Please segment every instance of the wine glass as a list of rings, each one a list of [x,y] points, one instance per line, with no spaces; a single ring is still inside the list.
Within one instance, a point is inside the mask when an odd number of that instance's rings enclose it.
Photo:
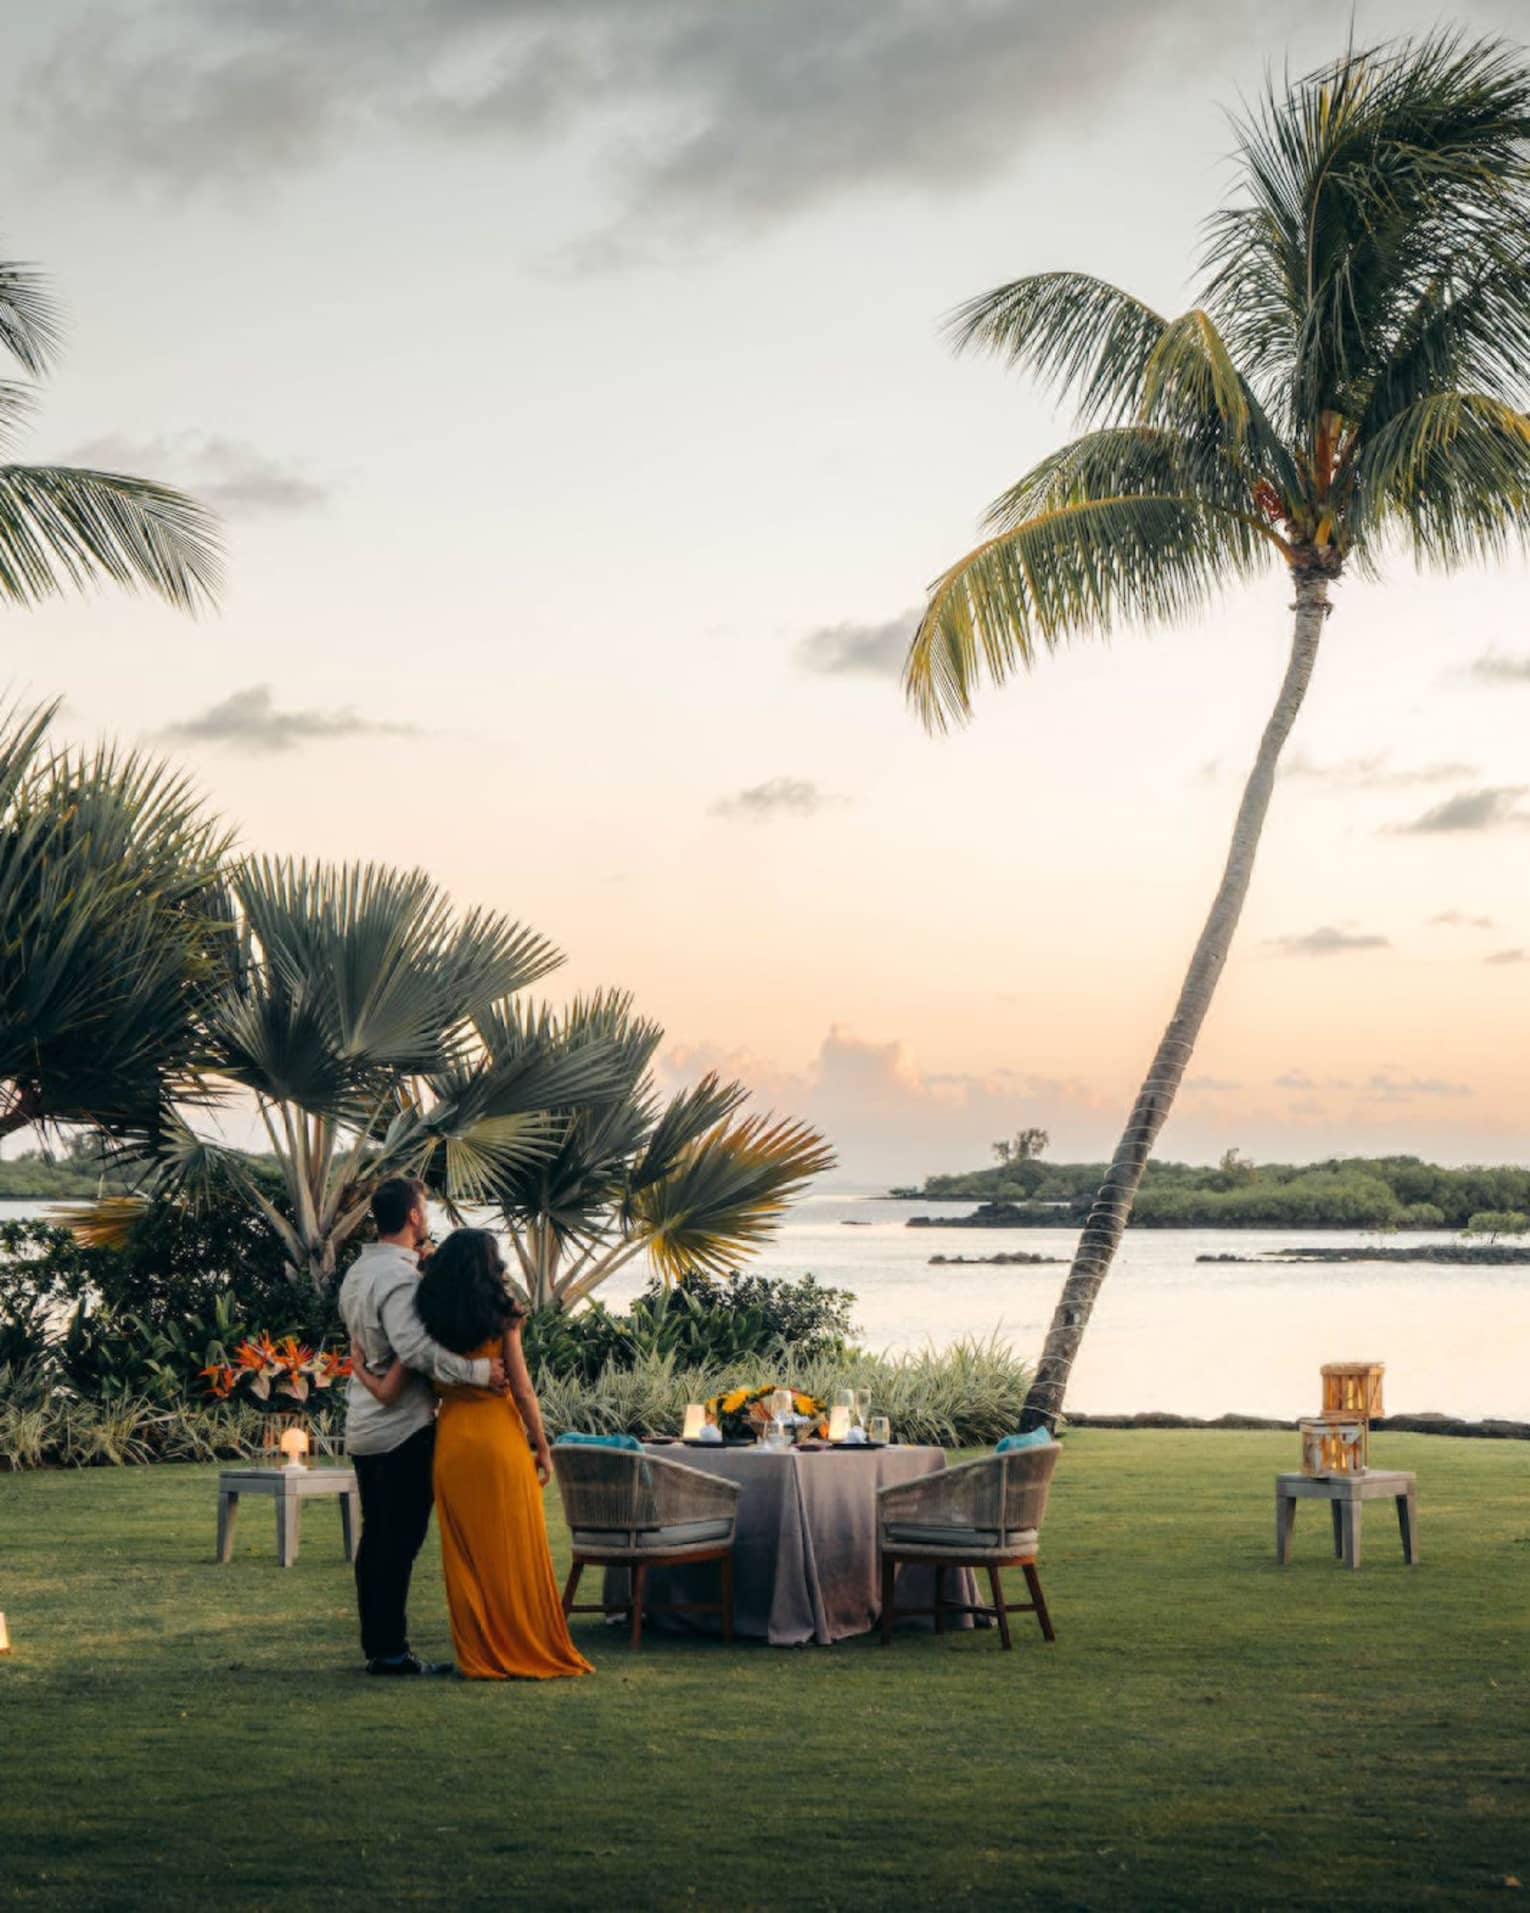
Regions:
[[[861,1428],[866,1430],[871,1404],[871,1394],[869,1388],[858,1387],[853,1391],[855,1419]]]
[[[770,1413],[773,1420],[784,1421],[794,1413],[794,1400],[791,1390],[783,1386],[777,1386],[772,1392],[768,1399]]]
[[[891,1430],[890,1419],[884,1415],[878,1415],[870,1418],[868,1426],[868,1438],[870,1442],[884,1446],[891,1445]]]

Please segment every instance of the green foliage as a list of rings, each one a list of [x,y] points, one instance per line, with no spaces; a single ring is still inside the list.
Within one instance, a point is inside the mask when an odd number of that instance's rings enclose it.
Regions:
[[[943,1350],[929,1350],[903,1356],[871,1355],[857,1349],[800,1360],[783,1351],[716,1365],[686,1366],[672,1353],[644,1353],[627,1366],[607,1366],[591,1377],[542,1373],[536,1377],[544,1419],[552,1434],[571,1429],[589,1432],[680,1433],[686,1405],[732,1389],[779,1381],[828,1401],[841,1385],[870,1388],[874,1412],[889,1415],[896,1439],[948,1446],[988,1444],[1016,1428],[1029,1381],[1029,1370],[998,1337],[985,1341],[967,1338]]]
[[[968,303],[953,323],[957,346],[983,348],[1073,394],[1083,434],[1026,473],[991,509],[995,534],[938,578],[909,653],[905,686],[921,717],[935,728],[967,718],[979,679],[1000,683],[1067,638],[1107,634],[1123,623],[1174,623],[1204,608],[1219,588],[1283,561],[1292,571],[1336,578],[1350,560],[1374,572],[1389,542],[1403,544],[1418,562],[1450,566],[1524,545],[1530,530],[1530,423],[1523,415],[1530,323],[1530,67],[1504,43],[1443,34],[1348,52],[1331,67],[1268,94],[1237,132],[1237,195],[1212,221],[1200,298],[1181,316],[1165,316],[1088,274],[1051,272],[1020,279]]]
[[[1233,1151],[1214,1167],[1150,1160],[1130,1220],[1135,1227],[1288,1227],[1464,1229],[1478,1210],[1530,1211],[1530,1170],[1512,1166],[1448,1168],[1413,1157],[1337,1158],[1309,1165],[1255,1164]],[[1083,1221],[1106,1169],[1102,1163],[1025,1165],[1038,1173],[1027,1181],[1026,1202],[1064,1207],[1020,1209],[1015,1219],[1038,1226],[1072,1226]],[[926,1200],[1015,1200],[1004,1191],[1015,1184],[1017,1170],[1010,1167],[928,1177],[920,1193]]]
[[[0,1364],[0,1471],[16,1472],[43,1467],[77,1468],[130,1465],[153,1461],[206,1462],[248,1459],[261,1455],[265,1415],[247,1406],[216,1405],[116,1392],[90,1399],[59,1388],[53,1371],[37,1366],[10,1368]],[[327,1403],[309,1418],[319,1433],[339,1434],[339,1405]]]
[[[0,718],[0,1134],[29,1125],[88,1122],[115,1136],[154,1130],[167,1093],[199,1098],[199,1002],[228,930],[220,867],[228,839],[183,778],[151,759],[103,747],[93,752],[48,751],[45,742],[57,705]]]
[[[222,567],[215,519],[191,499],[165,486],[111,472],[5,463],[0,464],[0,597],[24,606],[105,580],[126,588],[146,587],[180,609],[193,610],[216,601]],[[34,379],[45,376],[63,339],[62,317],[44,278],[30,266],[0,261],[0,346]],[[7,382],[0,386],[0,456],[9,451],[32,413],[32,388]]]
[[[693,1271],[668,1287],[656,1280],[623,1316],[594,1303],[577,1312],[539,1311],[531,1316],[523,1336],[532,1372],[590,1383],[605,1370],[628,1369],[653,1359],[671,1358],[684,1367],[727,1366],[752,1359],[806,1361],[842,1354],[849,1345],[854,1297],[846,1291],[823,1287],[810,1275],[797,1282],[736,1274],[721,1280]]]
[[[1530,1226],[1530,1217],[1525,1212],[1516,1210],[1484,1210],[1475,1213],[1469,1218],[1465,1226],[1467,1234],[1487,1234],[1492,1241],[1501,1235],[1517,1236],[1525,1233]]]

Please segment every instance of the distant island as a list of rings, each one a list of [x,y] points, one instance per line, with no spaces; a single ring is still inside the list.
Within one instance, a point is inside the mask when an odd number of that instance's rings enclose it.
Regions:
[[[1530,1169],[1513,1165],[1449,1168],[1411,1156],[1334,1158],[1308,1164],[1257,1163],[1233,1150],[1212,1166],[1150,1161],[1128,1226],[1143,1228],[1256,1228],[1463,1231],[1490,1241],[1524,1233],[1530,1225]],[[904,1201],[972,1200],[977,1206],[965,1217],[912,1216],[908,1226],[935,1228],[1049,1228],[1082,1226],[1106,1169],[1105,1163],[1051,1163],[1034,1154],[1017,1159],[1013,1151],[993,1167],[927,1178],[922,1185],[893,1188],[888,1198]]]

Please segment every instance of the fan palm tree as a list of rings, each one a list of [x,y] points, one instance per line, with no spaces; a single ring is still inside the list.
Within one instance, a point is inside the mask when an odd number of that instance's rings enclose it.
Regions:
[[[198,998],[218,963],[227,925],[219,870],[229,841],[182,778],[152,759],[106,747],[83,754],[46,748],[55,704],[12,712],[0,721],[0,1136],[33,1125],[89,1123],[119,1135],[151,1124],[167,1084],[178,1097],[196,1100],[199,1047]]]
[[[554,1110],[611,1093],[613,1067],[598,1041],[573,1053],[531,1041],[510,1057],[490,1056],[477,1036],[475,1020],[563,960],[539,935],[495,913],[475,910],[459,918],[444,893],[424,874],[371,865],[341,868],[252,859],[231,878],[235,931],[201,1005],[206,1077],[254,1105],[282,1175],[286,1203],[275,1203],[251,1172],[248,1158],[202,1133],[179,1107],[168,1107],[128,1144],[149,1162],[143,1193],[199,1199],[220,1176],[265,1218],[285,1249],[290,1276],[322,1290],[335,1274],[338,1252],[362,1224],[375,1182],[392,1174],[422,1174],[450,1203],[487,1201],[503,1175],[550,1148],[558,1134]],[[139,1205],[121,1198],[107,1200],[77,1226],[89,1241],[119,1241]]]
[[[1289,660],[1237,812],[1228,858],[1177,1002],[1087,1220],[1027,1399],[1025,1426],[1054,1425],[1082,1335],[1207,1012],[1245,900],[1280,755],[1308,688],[1336,581],[1352,569],[1373,577],[1393,550],[1446,569],[1523,545],[1530,530],[1530,422],[1524,410],[1530,351],[1530,69],[1503,43],[1440,35],[1348,52],[1333,66],[1267,96],[1238,129],[1239,192],[1210,223],[1203,294],[1195,308],[1171,318],[1086,273],[1052,272],[1021,278],[969,303],[953,321],[958,346],[981,346],[1074,392],[1084,429],[995,502],[990,537],[937,580],[906,660],[905,686],[918,713],[936,729],[967,717],[980,678],[998,684],[1068,638],[1107,635],[1124,622],[1173,623],[1204,609],[1222,587],[1273,571],[1288,579],[1295,612]]]
[[[533,1309],[571,1309],[630,1261],[645,1254],[667,1281],[693,1269],[721,1275],[770,1235],[780,1214],[810,1178],[831,1166],[834,1158],[818,1134],[802,1122],[736,1114],[749,1093],[738,1083],[722,1084],[713,1073],[662,1102],[648,1072],[663,1033],[658,1024],[635,1016],[630,996],[612,993],[576,1000],[564,1013],[496,1009],[478,1025],[488,1054],[508,1064],[526,1047],[574,1058],[596,1045],[616,1061],[617,1091],[605,1104],[568,1107],[555,1147],[509,1170],[498,1199],[521,1272],[521,1294]]]
[[[115,472],[0,462],[0,597],[24,606],[103,579],[124,587],[147,587],[179,609],[193,610],[216,599],[220,578],[220,547],[212,514],[176,490]],[[43,278],[29,265],[0,261],[0,345],[33,380],[46,375],[62,341],[60,314]],[[30,384],[0,381],[0,458],[12,448],[32,412],[36,393]]]

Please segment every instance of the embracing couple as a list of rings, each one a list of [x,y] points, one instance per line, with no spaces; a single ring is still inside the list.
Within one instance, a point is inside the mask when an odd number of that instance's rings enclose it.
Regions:
[[[417,1179],[397,1177],[380,1182],[370,1202],[378,1240],[364,1247],[342,1282],[338,1306],[352,1341],[353,1370],[347,1397],[346,1444],[361,1494],[362,1533],[355,1564],[363,1652],[371,1675],[451,1674],[452,1664],[422,1662],[408,1645],[406,1609],[413,1564],[426,1536],[433,1501],[439,1509],[442,1559],[457,1672],[473,1679],[545,1678],[593,1671],[572,1645],[554,1581],[542,1501],[552,1462],[521,1344],[522,1312],[507,1288],[499,1246],[488,1230],[458,1229],[432,1252],[428,1230],[426,1187]]]

